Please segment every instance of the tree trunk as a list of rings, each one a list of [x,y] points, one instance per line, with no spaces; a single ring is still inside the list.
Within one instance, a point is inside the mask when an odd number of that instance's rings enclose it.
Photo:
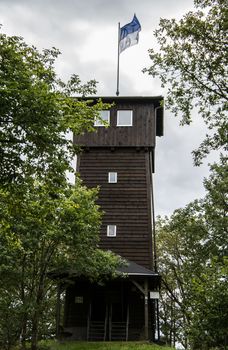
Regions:
[[[44,298],[44,281],[45,275],[44,271],[41,271],[40,276],[37,294],[36,302],[34,306],[35,308],[34,314],[32,320],[32,326],[31,345],[31,350],[37,350],[38,346],[38,329],[41,313],[42,315],[42,305]]]
[[[31,344],[31,350],[37,350],[38,340],[38,314],[36,311],[32,321],[32,327]]]
[[[25,253],[22,257],[21,266],[21,277],[20,294],[24,309],[26,307],[25,298],[25,278],[26,260],[26,255]],[[21,331],[20,338],[21,349],[24,350],[26,350],[26,341],[27,329],[27,325],[28,315],[26,311],[24,311],[22,315]]]
[[[26,342],[27,326],[27,316],[24,316],[22,323],[21,336],[20,335],[21,340],[20,338],[21,348],[22,350],[26,350]]]

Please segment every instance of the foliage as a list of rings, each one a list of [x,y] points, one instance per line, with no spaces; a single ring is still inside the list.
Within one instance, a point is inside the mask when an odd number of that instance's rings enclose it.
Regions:
[[[228,245],[227,218],[227,160],[222,157],[220,163],[211,166],[211,176],[204,182],[207,193],[204,199],[194,201],[182,209],[176,210],[170,218],[160,219],[157,224],[158,232],[158,251],[160,271],[163,279],[162,304],[161,316],[162,320],[162,330],[167,342],[173,345],[178,341],[186,348],[199,349],[207,349],[214,347],[223,348],[227,340],[228,304],[228,290],[227,267]]]
[[[190,343],[194,349],[202,348],[202,343],[204,347],[218,347],[222,348],[225,347],[228,337],[228,331],[227,327],[228,321],[228,278],[227,280],[228,272],[228,257],[225,257],[221,262],[216,259],[212,259],[209,264],[207,264],[200,276],[194,277],[192,281],[192,293],[193,295],[191,299],[192,307],[194,311],[192,315],[191,326],[189,330],[189,335]]]
[[[85,189],[78,180],[76,186],[69,186],[54,194],[50,192],[49,186],[30,179],[26,189],[19,195],[17,187],[14,191],[2,191],[0,197],[1,230],[0,243],[0,269],[2,281],[0,289],[0,304],[4,317],[1,323],[1,327],[8,327],[9,310],[15,323],[14,327],[4,334],[9,338],[7,342],[3,337],[0,341],[7,343],[13,337],[16,328],[15,338],[21,337],[23,342],[31,336],[33,342],[37,342],[39,322],[41,318],[47,311],[55,289],[54,284],[47,275],[50,270],[69,270],[76,275],[84,274],[92,278],[98,278],[102,271],[110,276],[119,259],[110,253],[101,251],[97,247],[101,213],[95,203],[97,193],[96,189]],[[7,301],[9,308],[3,307]],[[109,265],[108,270],[104,267]]]
[[[86,99],[86,95],[96,93],[96,81],[91,81],[83,85],[77,75],[72,75],[67,83],[60,80],[55,73],[54,64],[59,52],[54,48],[40,53],[34,46],[30,47],[19,37],[10,37],[0,33],[0,240],[0,274],[1,278],[0,289],[0,347],[8,349],[19,339],[23,348],[27,339],[31,339],[33,349],[37,349],[37,342],[40,335],[47,336],[53,333],[54,300],[55,286],[48,276],[49,270],[70,269],[73,274],[83,274],[94,279],[102,278],[106,275],[112,275],[119,259],[111,253],[101,251],[98,247],[98,236],[101,214],[96,203],[97,189],[86,189],[78,178],[76,186],[68,185],[66,171],[71,169],[71,161],[78,148],[65,136],[67,132],[71,131],[77,134],[93,130],[94,119],[99,116],[99,110],[107,108],[107,104]],[[76,94],[84,98],[71,97]]]
[[[77,134],[93,129],[94,118],[98,115],[98,110],[106,108],[101,101],[92,105],[90,100],[81,100],[71,97],[76,94],[84,96],[95,93],[97,83],[93,80],[83,85],[77,75],[72,75],[67,84],[57,78],[54,68],[55,60],[59,54],[58,49],[45,50],[41,53],[34,47],[29,46],[18,36],[9,37],[4,34],[0,34],[0,152],[0,181],[6,183],[23,181],[24,175],[30,175],[35,172],[41,176],[52,176],[52,181],[57,173],[57,184],[64,175],[64,171],[69,168],[70,160],[75,150],[71,141],[66,139],[65,133],[70,130]]]
[[[144,70],[154,77],[159,76],[163,87],[168,87],[166,102],[166,107],[172,111],[177,116],[180,112],[182,116],[182,124],[190,124],[192,121],[192,110],[196,107],[199,115],[201,116],[209,129],[214,132],[209,132],[206,137],[197,150],[193,151],[195,164],[199,165],[204,157],[212,150],[225,149],[227,146],[227,109],[228,105],[227,82],[228,52],[227,53],[228,30],[228,13],[226,0],[194,0],[196,11],[187,13],[180,21],[173,19],[161,19],[159,27],[155,32],[155,36],[159,45],[159,51],[152,49],[148,50],[152,61],[152,66]]]
[[[118,349],[125,350],[157,350],[161,349],[166,350],[171,350],[171,348],[167,347],[163,347],[153,344],[151,344],[143,342],[70,342],[63,344],[56,343],[52,342],[45,342],[41,344],[48,345],[50,350],[85,350],[83,349],[90,350],[120,350]]]

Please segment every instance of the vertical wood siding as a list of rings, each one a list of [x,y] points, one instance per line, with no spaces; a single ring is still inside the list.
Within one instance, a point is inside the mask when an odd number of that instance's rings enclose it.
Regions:
[[[98,203],[104,212],[103,220],[101,230],[101,240],[100,244],[101,248],[112,250],[124,257],[148,268],[152,267],[151,211],[150,204],[150,180],[148,166],[149,153],[142,149],[137,151],[135,148],[118,148],[113,151],[103,148],[91,148],[89,152],[83,152],[80,157],[79,168],[80,175],[85,184],[90,187],[100,186],[100,190]],[[107,225],[117,225],[117,237],[107,237]],[[108,183],[108,173],[113,171],[118,173],[118,183]]]
[[[88,134],[88,133],[81,136],[74,136],[74,142],[81,145],[85,145],[88,147],[108,146],[113,147],[124,147],[128,146],[139,147],[155,147],[155,116],[154,105],[150,103],[129,103],[125,102],[120,102],[114,107],[110,111],[110,127],[96,127],[96,132]],[[122,110],[120,109],[133,110],[133,125],[129,126],[117,127],[117,110]]]

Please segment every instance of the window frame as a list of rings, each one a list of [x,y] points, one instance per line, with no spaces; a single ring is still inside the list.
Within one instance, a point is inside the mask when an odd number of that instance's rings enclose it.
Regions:
[[[111,171],[112,172],[108,172],[108,183],[117,183],[118,179],[118,177],[117,172]],[[111,174],[116,174],[114,175],[115,177],[115,181],[111,181]]]
[[[117,110],[117,127],[128,127],[133,126],[133,110],[127,109],[120,109],[122,110]],[[131,112],[130,117],[131,115],[131,124],[126,124],[128,125],[124,124],[120,124],[119,122],[120,112],[126,112],[124,111]]]
[[[108,225],[107,226],[107,237],[116,237],[117,233],[117,226],[112,224]],[[109,231],[110,233],[110,228],[111,226],[114,227],[114,235],[110,235],[110,234]]]
[[[101,120],[100,120],[97,118],[95,118],[94,123],[94,127],[107,127],[105,126],[110,125],[110,110],[103,110],[99,111],[100,113],[103,112],[107,112],[108,114],[108,118],[107,123],[106,120],[104,120],[106,123],[107,124],[101,124]],[[101,113],[100,116],[101,118]]]

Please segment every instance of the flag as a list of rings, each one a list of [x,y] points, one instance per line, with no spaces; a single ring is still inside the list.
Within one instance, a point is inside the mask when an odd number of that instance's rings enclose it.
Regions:
[[[119,47],[119,53],[120,53],[131,46],[132,46],[138,43],[139,37],[139,33],[141,30],[141,26],[135,14],[132,21],[121,28],[120,28]]]

